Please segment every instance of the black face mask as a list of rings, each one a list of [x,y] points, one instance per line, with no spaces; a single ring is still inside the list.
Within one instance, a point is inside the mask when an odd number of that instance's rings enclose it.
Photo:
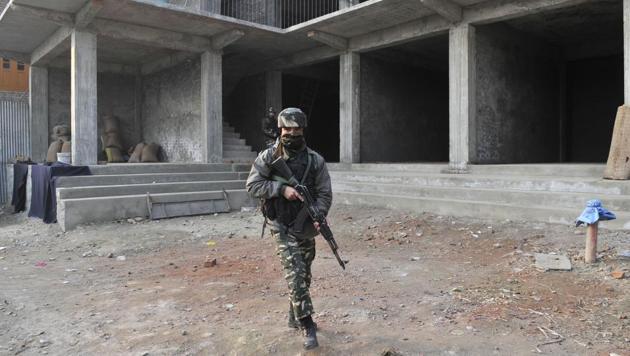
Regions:
[[[292,135],[286,134],[281,137],[281,142],[284,147],[291,150],[298,150],[304,147],[305,145],[305,140],[303,135]]]

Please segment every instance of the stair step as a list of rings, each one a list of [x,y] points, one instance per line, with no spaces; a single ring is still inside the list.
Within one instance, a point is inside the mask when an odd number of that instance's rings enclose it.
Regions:
[[[240,138],[240,134],[235,132],[223,132],[223,138],[236,138],[236,139]]]
[[[333,171],[330,176],[335,180],[370,183],[386,183],[404,185],[443,187],[463,187],[493,189],[532,191],[544,191],[567,192],[614,195],[630,195],[630,182],[612,181],[594,178],[562,177],[522,176],[485,176],[473,174],[421,174],[410,172],[347,172]]]
[[[154,173],[181,173],[204,172],[230,172],[234,170],[231,164],[225,164],[177,163],[111,163],[106,165],[98,165],[90,166],[90,170],[93,175],[137,174]]]
[[[226,159],[239,158],[250,159],[254,160],[257,156],[258,155],[254,152],[250,151],[224,151],[223,154],[223,158]]]
[[[73,199],[66,199],[58,202],[57,213],[58,221],[63,231],[68,231],[82,224],[96,222],[103,222],[136,217],[148,217],[148,212],[146,194],[139,195],[128,195]],[[219,199],[223,197],[223,191],[200,191],[198,192],[156,194],[151,196],[153,200],[165,203]],[[227,191],[229,204],[232,210],[237,210],[244,206],[256,206],[256,202],[252,200],[244,189]]]
[[[252,148],[250,146],[246,145],[235,145],[223,144],[223,150],[226,151],[241,151],[252,152]]]
[[[245,180],[232,180],[230,181],[210,181],[188,182],[181,182],[142,184],[123,185],[93,186],[58,188],[57,193],[58,199],[74,199],[113,196],[130,195],[139,195],[149,193],[152,195],[157,194],[206,191],[236,190],[245,188]]]
[[[492,220],[505,219],[531,221],[537,221],[570,225],[574,224],[574,220],[581,211],[573,209],[561,209],[544,206],[523,206],[515,204],[501,204],[489,202],[479,202],[450,199],[415,197],[400,195],[345,192],[335,192],[335,198],[336,202],[349,205],[361,205],[377,207],[383,207],[391,209],[421,213],[426,212],[440,215],[461,216]],[[617,220],[608,221],[599,223],[601,227],[611,229],[630,229],[630,212],[617,213]]]
[[[223,144],[226,145],[246,145],[246,141],[243,139],[231,137],[224,137],[223,140]]]
[[[180,182],[213,181],[239,180],[242,175],[248,174],[244,172],[197,172],[195,173],[168,173],[146,174],[107,175],[84,176],[60,177],[57,182],[57,188],[71,187],[94,186],[122,185],[135,184],[146,184],[157,183]]]
[[[481,201],[502,204],[516,204],[524,206],[542,206],[576,210],[578,215],[585,206],[588,200],[595,198],[602,200],[604,206],[613,211],[630,211],[630,196],[610,195],[594,195],[590,193],[575,193],[540,191],[526,191],[456,187],[427,187],[399,185],[395,184],[362,183],[333,180],[333,191],[338,192],[375,194],[399,195],[422,198],[438,198],[477,202]]]

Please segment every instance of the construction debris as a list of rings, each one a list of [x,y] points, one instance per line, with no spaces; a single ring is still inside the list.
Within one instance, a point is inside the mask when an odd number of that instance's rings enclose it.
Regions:
[[[546,271],[549,270],[559,270],[570,271],[572,268],[571,262],[567,256],[563,255],[547,254],[535,253],[535,267]]]

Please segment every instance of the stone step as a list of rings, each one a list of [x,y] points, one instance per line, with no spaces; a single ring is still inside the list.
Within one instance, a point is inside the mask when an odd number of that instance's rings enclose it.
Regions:
[[[235,132],[223,132],[223,136],[224,140],[227,138],[234,138],[238,139],[240,138],[240,134]]]
[[[226,159],[236,159],[240,158],[254,160],[257,156],[256,152],[249,151],[224,151],[223,154],[223,158]]]
[[[233,133],[235,132],[235,128],[234,128],[230,126],[223,125],[223,132],[226,133]]]
[[[243,189],[245,186],[245,180],[231,180],[229,181],[210,181],[188,182],[155,183],[147,184],[116,185],[102,186],[67,187],[57,189],[57,196],[59,200],[113,196],[130,195],[139,195],[148,193],[152,194],[177,193],[186,192],[209,191],[234,190]]]
[[[469,165],[470,173],[480,175],[517,176],[585,177],[602,178],[605,164],[501,164],[497,165]],[[448,164],[444,163],[369,163],[353,164],[329,163],[328,168],[332,171],[377,172],[407,172],[439,174],[448,168]]]
[[[603,202],[604,206],[614,212],[630,212],[630,196],[616,195],[595,195],[591,193],[574,193],[539,191],[525,191],[450,187],[446,188],[438,187],[422,187],[405,185],[349,182],[333,180],[333,192],[365,193],[370,194],[399,195],[422,198],[437,198],[478,202],[490,202],[500,204],[517,204],[523,206],[542,206],[575,210],[577,217],[590,199],[599,199]]]
[[[494,220],[508,219],[516,221],[535,221],[573,225],[579,211],[572,209],[561,209],[544,206],[523,206],[516,204],[501,204],[489,202],[476,202],[464,200],[416,197],[400,195],[346,192],[335,192],[335,201],[342,204],[381,207],[398,210],[420,213],[426,212],[438,215],[458,216]],[[630,213],[617,213],[617,220],[602,222],[600,227],[617,230],[630,228]]]
[[[73,199],[66,199],[58,202],[57,213],[57,219],[63,231],[71,230],[82,224],[97,222],[105,222],[136,217],[148,217],[148,212],[146,194],[139,195],[129,195]],[[198,192],[157,194],[150,197],[157,202],[180,202],[219,199],[223,197],[223,191],[202,191]],[[227,191],[229,204],[232,210],[237,210],[245,206],[256,206],[256,202],[252,200],[244,189]]]
[[[564,177],[523,176],[487,176],[472,174],[420,174],[412,172],[362,172],[332,171],[331,176],[334,180],[371,183],[386,183],[404,185],[440,187],[465,187],[487,189],[516,190],[527,191],[546,191],[602,194],[611,195],[630,195],[630,181],[613,181],[594,178]]]
[[[243,139],[231,137],[224,137],[223,140],[223,144],[226,145],[246,145],[246,141]]]
[[[250,146],[246,145],[237,145],[223,144],[223,150],[226,151],[241,151],[252,152],[252,148]]]
[[[139,174],[107,175],[85,176],[60,177],[57,182],[57,188],[72,187],[99,186],[117,185],[140,184],[179,182],[212,181],[241,180],[247,178],[247,172],[195,172],[193,173],[171,173]]]
[[[90,166],[90,170],[93,175],[135,174],[154,173],[181,173],[204,172],[230,172],[235,171],[233,166],[229,164],[213,164],[191,163],[112,163],[105,165],[100,165]]]

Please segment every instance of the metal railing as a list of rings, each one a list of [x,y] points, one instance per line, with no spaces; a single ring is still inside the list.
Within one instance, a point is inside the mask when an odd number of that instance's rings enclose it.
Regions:
[[[14,160],[16,155],[30,156],[30,117],[28,100],[28,96],[23,93],[10,93],[0,92],[0,205],[8,202],[9,192],[12,186],[7,180],[7,172],[6,165]]]

